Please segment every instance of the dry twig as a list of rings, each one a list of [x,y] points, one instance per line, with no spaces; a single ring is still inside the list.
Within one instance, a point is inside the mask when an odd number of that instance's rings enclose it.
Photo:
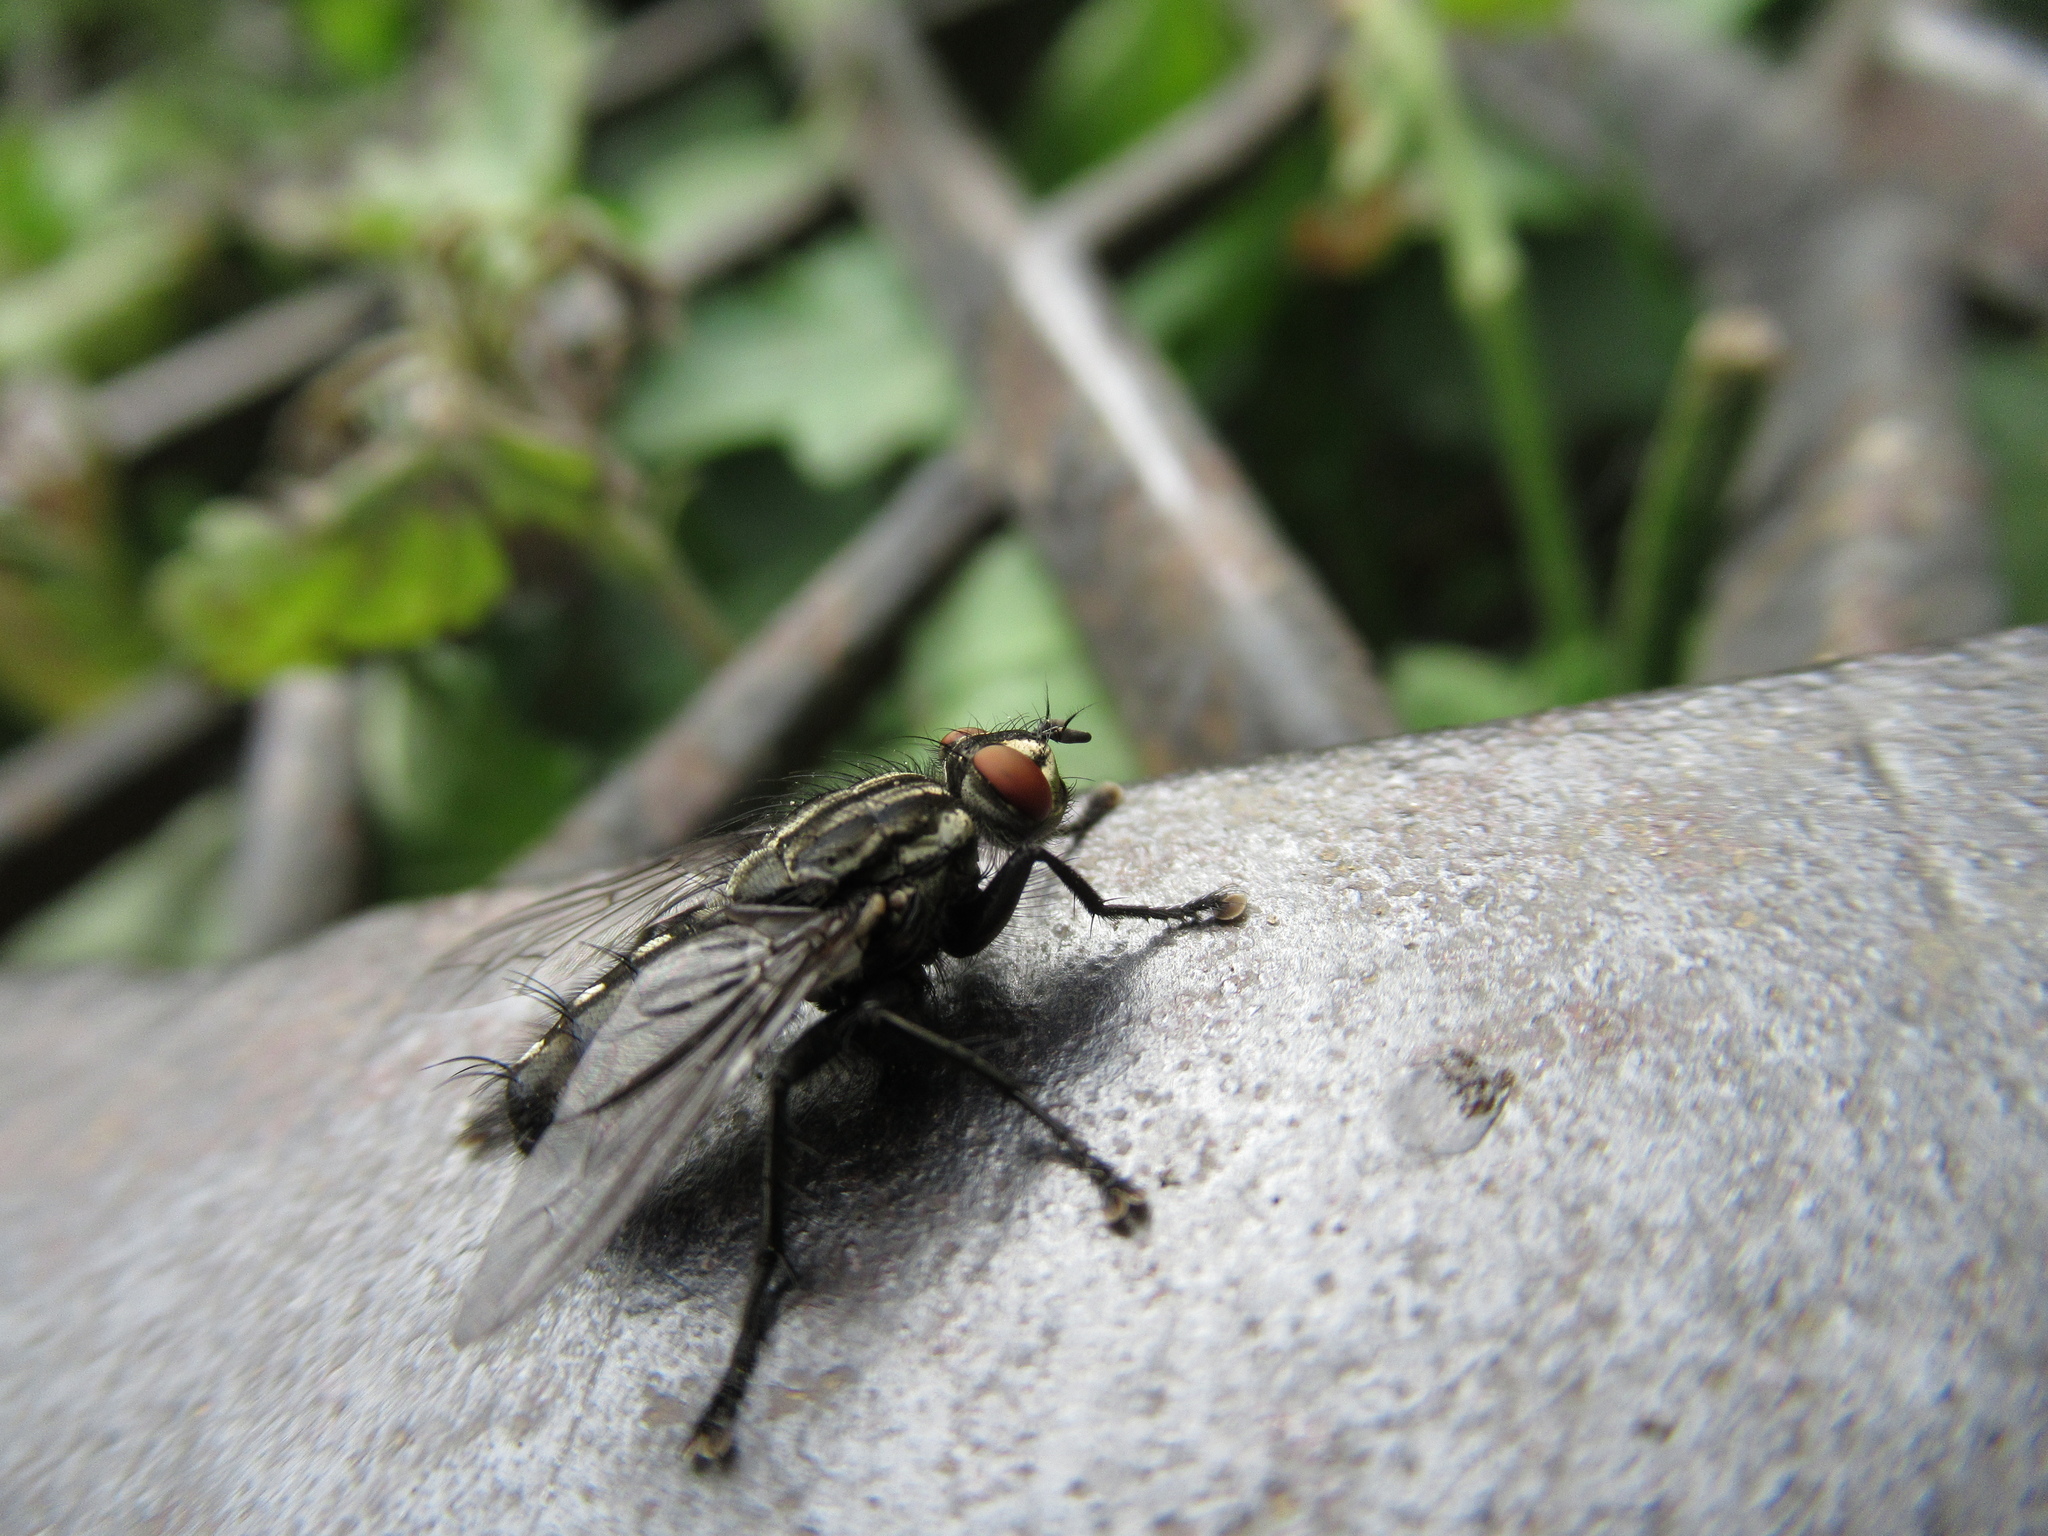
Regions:
[[[850,168],[864,204],[922,281],[975,392],[1001,482],[1057,575],[1152,772],[1383,735],[1397,728],[1359,641],[1301,561],[1281,542],[1251,489],[1166,365],[1125,327],[1102,280],[1057,229],[1037,225],[1013,176],[969,128],[929,53],[899,9],[864,7],[855,23],[807,45],[816,86],[850,120]]]
[[[101,713],[72,725],[50,730],[0,760],[0,858],[49,835],[97,802],[221,725],[234,706],[230,700],[192,678],[171,675],[149,684]]]
[[[362,828],[357,793],[354,678],[343,672],[308,669],[283,673],[268,684],[258,701],[242,779],[242,819],[229,878],[230,953],[238,959],[262,954],[311,933],[354,906],[362,862]]]

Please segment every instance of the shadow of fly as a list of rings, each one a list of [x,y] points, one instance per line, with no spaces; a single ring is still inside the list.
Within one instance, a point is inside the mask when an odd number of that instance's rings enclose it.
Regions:
[[[1096,917],[1234,922],[1246,911],[1244,895],[1220,890],[1171,907],[1108,902],[1045,841],[1083,833],[1122,799],[1110,785],[1070,807],[1052,747],[1090,739],[1067,722],[1045,719],[1001,729],[951,731],[925,771],[886,773],[813,799],[767,830],[665,860],[636,889],[640,912],[600,973],[550,1001],[555,1017],[538,1040],[515,1061],[476,1060],[502,1086],[466,1133],[472,1144],[513,1143],[526,1157],[460,1300],[452,1331],[458,1346],[490,1335],[524,1313],[596,1255],[672,1168],[685,1146],[770,1049],[759,1230],[737,1336],[722,1379],[697,1423],[688,1451],[700,1467],[727,1463],[734,1450],[734,1424],[789,1265],[783,1252],[790,1144],[789,1094],[864,1031],[893,1032],[987,1082],[1036,1119],[1100,1191],[1108,1224],[1126,1233],[1144,1217],[1145,1196],[1009,1074],[916,1018],[926,969],[941,955],[972,956],[1009,923],[1033,868],[1043,865]],[[784,1044],[785,1027],[806,1001],[824,1014]],[[983,846],[997,857],[984,880]]]

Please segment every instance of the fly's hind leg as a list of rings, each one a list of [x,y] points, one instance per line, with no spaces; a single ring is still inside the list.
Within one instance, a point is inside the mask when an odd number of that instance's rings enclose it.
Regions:
[[[870,1006],[861,1017],[863,1022],[889,1026],[955,1065],[975,1073],[1029,1113],[1050,1133],[1067,1159],[1088,1175],[1100,1191],[1106,1221],[1112,1229],[1126,1236],[1145,1222],[1146,1202],[1143,1192],[1092,1151],[1071,1128],[1041,1105],[1015,1078],[965,1045],[945,1037],[890,1010]]]
[[[777,1296],[773,1285],[778,1271],[791,1269],[783,1250],[790,1146],[787,1106],[789,1092],[840,1053],[854,1015],[848,1012],[829,1016],[801,1034],[778,1058],[769,1078],[761,1188],[762,1209],[756,1245],[738,1333],[723,1377],[696,1425],[687,1451],[700,1468],[728,1463],[734,1452],[733,1424],[773,1318]]]

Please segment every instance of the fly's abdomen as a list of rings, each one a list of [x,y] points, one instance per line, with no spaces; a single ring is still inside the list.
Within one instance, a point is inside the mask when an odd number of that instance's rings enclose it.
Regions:
[[[553,1119],[554,1109],[587,1041],[572,1015],[558,1019],[512,1067],[505,1086],[505,1113],[517,1149],[529,1153]]]
[[[511,1143],[522,1153],[530,1152],[552,1123],[562,1093],[598,1028],[618,1003],[641,961],[673,943],[671,935],[660,934],[642,940],[628,960],[619,961],[566,999],[547,992],[556,1014],[542,1035],[519,1057],[499,1065],[491,1075],[503,1081],[503,1093],[471,1121],[463,1140],[481,1148]]]

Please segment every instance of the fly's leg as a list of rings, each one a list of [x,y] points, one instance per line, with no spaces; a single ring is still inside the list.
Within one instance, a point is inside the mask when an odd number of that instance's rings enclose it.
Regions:
[[[840,1052],[855,1015],[844,1013],[827,1017],[802,1034],[777,1060],[769,1081],[761,1186],[762,1214],[739,1330],[724,1375],[696,1426],[687,1451],[700,1468],[728,1463],[734,1452],[733,1424],[772,1321],[777,1298],[773,1284],[779,1269],[791,1269],[783,1251],[790,1143],[786,1102],[791,1091]]]
[[[1108,902],[1064,860],[1040,846],[1016,850],[990,877],[973,901],[958,908],[941,942],[948,953],[964,957],[978,952],[994,939],[1012,917],[1034,864],[1043,864],[1055,874],[1091,914],[1100,917],[1133,917],[1176,922],[1212,914],[1217,922],[1234,922],[1243,917],[1248,901],[1240,891],[1218,890],[1177,906],[1155,906]]]
[[[1068,853],[1072,853],[1093,828],[1122,804],[1125,797],[1121,785],[1112,782],[1096,785],[1078,803],[1068,821],[1060,830],[1059,835],[1067,839]]]
[[[1113,1230],[1127,1235],[1145,1221],[1146,1207],[1145,1195],[1099,1156],[1066,1124],[1043,1107],[1015,1078],[971,1049],[887,1009],[872,1006],[863,1012],[862,1021],[887,1025],[959,1067],[974,1072],[1030,1114],[1050,1133],[1068,1159],[1089,1176],[1100,1192],[1106,1220]]]
[[[1029,851],[1035,862],[1042,864],[1060,880],[1092,916],[1109,918],[1132,917],[1166,921],[1186,920],[1212,913],[1218,922],[1235,922],[1244,916],[1248,903],[1244,893],[1226,889],[1214,891],[1188,902],[1171,906],[1158,906],[1111,902],[1102,897],[1085,878],[1058,856],[1042,848]]]

